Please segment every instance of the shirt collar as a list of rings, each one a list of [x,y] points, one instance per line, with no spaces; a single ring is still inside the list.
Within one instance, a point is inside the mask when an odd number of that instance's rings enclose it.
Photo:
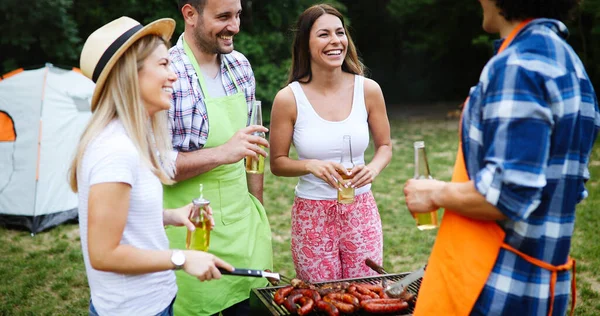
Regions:
[[[539,18],[534,20],[529,23],[519,32],[515,38],[515,41],[518,41],[518,37],[526,32],[533,30],[542,28],[546,28],[550,30],[558,35],[562,38],[566,40],[568,38],[569,34],[567,27],[560,21],[552,19],[543,18]],[[493,45],[494,55],[498,53],[498,51],[505,39],[501,38],[493,41]]]

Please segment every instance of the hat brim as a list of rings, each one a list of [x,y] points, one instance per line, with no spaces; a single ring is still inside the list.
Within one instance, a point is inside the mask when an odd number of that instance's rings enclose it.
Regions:
[[[114,65],[128,48],[134,43],[141,38],[148,35],[156,35],[161,37],[168,42],[173,34],[176,24],[174,20],[169,18],[163,18],[150,23],[145,26],[137,32],[132,35],[113,55],[106,64],[96,82],[91,104],[91,111],[94,112],[97,108],[100,95],[106,80]]]

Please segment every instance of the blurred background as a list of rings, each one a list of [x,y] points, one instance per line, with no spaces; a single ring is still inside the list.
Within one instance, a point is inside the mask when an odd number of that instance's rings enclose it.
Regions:
[[[312,4],[324,2],[334,5],[346,16],[350,32],[369,71],[368,76],[377,81],[382,87],[389,109],[413,105],[443,102],[456,105],[461,102],[478,79],[479,72],[492,54],[491,40],[497,38],[481,30],[481,8],[476,0],[345,0],[325,1],[303,0],[242,0],[243,9],[241,31],[235,40],[235,49],[245,54],[252,64],[257,81],[257,96],[268,108],[277,91],[285,85],[291,54],[292,26],[300,13]],[[0,75],[19,67],[30,68],[49,62],[59,66],[78,67],[80,50],[87,36],[98,27],[120,16],[129,16],[145,24],[158,18],[171,17],[178,21],[173,42],[183,30],[183,23],[175,0],[41,0],[35,1],[1,0],[0,8]],[[584,62],[597,91],[600,83],[600,0],[584,0],[573,20],[567,23],[571,34],[569,41]]]

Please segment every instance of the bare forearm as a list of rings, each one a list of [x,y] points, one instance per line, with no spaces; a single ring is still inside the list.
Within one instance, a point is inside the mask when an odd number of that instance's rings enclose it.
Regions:
[[[392,154],[392,150],[391,145],[382,145],[377,148],[374,156],[370,163],[368,164],[369,168],[373,170],[378,174],[388,165],[391,160]]]
[[[445,183],[432,197],[434,204],[444,208],[450,209],[466,217],[481,220],[502,220],[507,219],[505,215],[497,209],[494,205],[490,204],[480,192],[476,190],[473,181],[459,183]]]
[[[225,163],[224,156],[221,152],[219,147],[215,147],[213,148],[202,149],[191,152],[181,152],[177,155],[176,164],[176,171],[175,180],[178,181],[186,180],[207,172]]]
[[[309,172],[306,166],[307,160],[298,160],[292,159],[286,156],[282,156],[274,159],[271,164],[271,170],[273,174],[277,176],[290,177],[296,177],[308,174]]]
[[[247,181],[249,192],[254,196],[263,204],[263,196],[264,178],[264,174],[247,174]]]
[[[95,256],[90,250],[90,261],[93,268],[97,270],[128,274],[138,274],[149,273],[173,269],[174,267],[170,259],[172,250],[146,250],[133,247],[129,245],[118,245],[113,251],[102,251]]]

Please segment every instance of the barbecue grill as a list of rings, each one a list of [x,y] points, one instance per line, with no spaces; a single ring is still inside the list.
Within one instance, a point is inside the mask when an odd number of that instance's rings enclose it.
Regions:
[[[273,298],[276,291],[285,286],[270,286],[268,287],[251,289],[250,300],[251,315],[272,315],[276,316],[283,315],[291,315],[284,307],[273,302]],[[410,273],[401,273],[399,274],[388,274],[369,277],[347,279],[330,282],[318,282],[313,284],[317,285],[321,285],[333,283],[344,282],[370,284],[380,284],[383,279],[387,280],[389,284],[400,280]],[[421,284],[422,278],[412,283],[408,287],[408,291],[416,295],[417,294]],[[409,308],[405,310],[400,314],[386,314],[389,315],[407,315],[412,314],[414,310],[414,306],[409,306]],[[371,314],[361,311],[351,315],[371,315]],[[314,312],[310,315],[326,315],[320,312]]]

